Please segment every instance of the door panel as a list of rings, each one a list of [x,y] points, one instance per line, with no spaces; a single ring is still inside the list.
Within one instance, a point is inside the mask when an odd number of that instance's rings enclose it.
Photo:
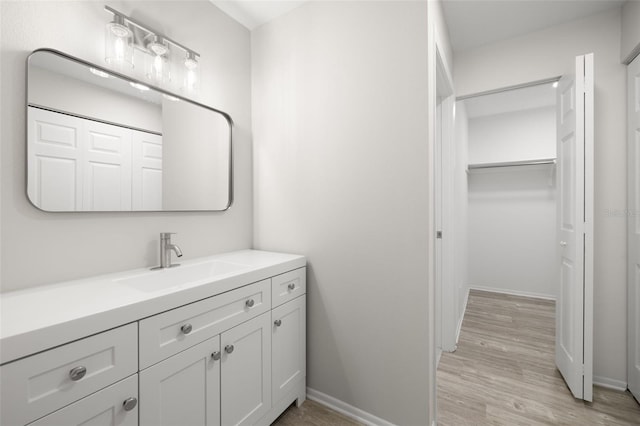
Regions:
[[[640,213],[640,161],[640,57],[638,57],[628,66],[628,112],[629,186],[629,206],[633,206],[634,214],[629,215],[628,231],[629,229],[628,242],[629,246],[628,277],[628,356],[627,377],[628,387],[636,399],[640,401]]]
[[[29,166],[28,187],[28,195],[32,202],[44,210],[53,210],[72,211],[80,209],[82,204],[82,195],[81,174],[83,158],[83,153],[80,147],[80,137],[82,121],[77,118],[40,109],[28,107],[28,125],[33,127],[28,133]]]
[[[131,210],[131,131],[122,127],[100,123],[89,120],[83,120],[84,126],[85,155],[86,159],[84,174],[84,189],[83,210],[92,211],[108,211]]]
[[[560,80],[557,90],[557,191],[558,201],[557,206],[558,267],[560,291],[556,306],[556,364],[574,396],[588,401],[592,400],[592,348],[593,286],[592,282],[593,230],[592,214],[593,206],[593,54],[576,57],[576,76],[565,76]]]
[[[306,296],[303,295],[276,308],[272,312],[273,325],[272,330],[272,399],[275,405],[293,389],[306,375]]]
[[[222,334],[221,338],[222,356],[221,376],[222,398],[222,424],[226,426],[237,425],[252,425],[271,409],[271,313],[267,312],[258,317],[241,324]]]
[[[140,426],[173,426],[177,425],[194,426],[218,426],[220,422],[220,361],[214,358],[213,354],[220,351],[219,336],[215,336],[140,372],[140,393],[141,397],[140,416]]]
[[[139,131],[132,131],[132,172],[133,210],[162,210],[163,161],[162,142],[162,136]]]

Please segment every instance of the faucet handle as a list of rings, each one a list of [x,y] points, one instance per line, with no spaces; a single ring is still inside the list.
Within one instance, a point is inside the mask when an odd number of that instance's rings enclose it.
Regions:
[[[171,237],[171,235],[175,235],[177,233],[173,232],[164,232],[160,233],[160,238],[163,239],[170,239]]]

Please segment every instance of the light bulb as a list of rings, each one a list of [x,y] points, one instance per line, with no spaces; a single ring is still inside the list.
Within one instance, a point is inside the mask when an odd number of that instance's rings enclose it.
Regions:
[[[194,91],[198,82],[198,63],[196,55],[194,52],[188,51],[184,63],[185,68],[186,68],[184,80],[184,88],[188,91]]]
[[[105,61],[116,69],[133,68],[133,48],[131,40],[133,33],[127,25],[123,16],[118,15],[114,15],[114,20],[106,25],[105,42]]]

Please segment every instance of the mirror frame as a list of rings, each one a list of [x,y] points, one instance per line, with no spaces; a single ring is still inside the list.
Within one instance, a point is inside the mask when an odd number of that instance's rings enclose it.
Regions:
[[[223,212],[230,209],[234,201],[234,191],[233,144],[233,133],[234,123],[231,117],[228,113],[198,102],[175,93],[164,90],[145,81],[141,81],[104,67],[81,59],[55,49],[47,48],[39,48],[34,50],[27,56],[26,61],[25,77],[26,82],[25,99],[25,139],[28,138],[29,124],[27,119],[29,104],[29,66],[31,58],[34,54],[42,52],[54,54],[81,65],[97,69],[117,78],[127,81],[144,85],[161,94],[171,96],[183,101],[217,113],[222,115],[229,125],[229,164],[228,189],[229,193],[227,205],[223,209],[215,210],[204,209],[192,210],[185,209],[165,210],[109,210],[55,211],[45,210],[36,205],[29,196],[28,191],[28,158],[29,154],[28,143],[25,147],[25,171],[26,177],[25,184],[25,195],[30,204],[40,211],[47,213],[131,213],[178,212]]]

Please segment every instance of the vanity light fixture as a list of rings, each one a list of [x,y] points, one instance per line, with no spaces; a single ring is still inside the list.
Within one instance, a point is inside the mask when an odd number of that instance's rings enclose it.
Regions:
[[[199,54],[193,50],[106,5],[105,10],[113,15],[113,20],[107,24],[105,54],[105,61],[116,69],[127,68],[123,64],[130,65],[129,69],[134,67],[134,57],[139,57],[138,53],[134,56],[134,50],[141,52],[144,58],[143,71],[144,77],[154,84],[165,88],[172,87],[185,92],[192,92],[197,89],[199,81]]]

